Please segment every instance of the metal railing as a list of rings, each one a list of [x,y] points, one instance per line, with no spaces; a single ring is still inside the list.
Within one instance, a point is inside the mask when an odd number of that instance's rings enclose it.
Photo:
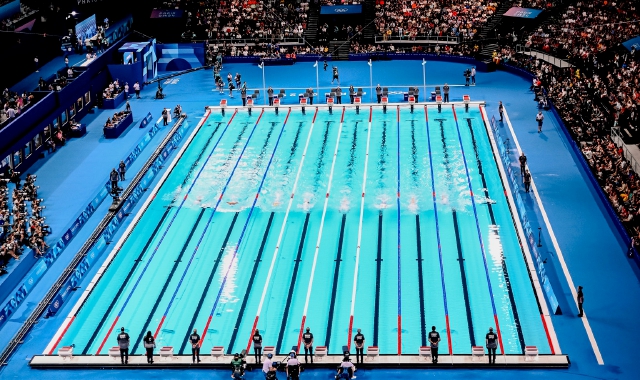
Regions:
[[[540,51],[529,47],[518,44],[516,47],[516,51],[517,53],[529,55],[542,60],[560,68],[569,68],[574,67],[574,65],[565,60],[559,58],[545,52]]]
[[[409,44],[459,44],[460,40],[458,37],[450,36],[415,36],[411,37],[407,36],[389,36],[391,37],[377,35],[379,36],[375,36],[375,43],[386,43]]]
[[[615,145],[623,149],[623,154],[624,158],[628,160],[631,166],[632,170],[636,173],[640,173],[640,164],[633,155],[626,144],[624,143],[619,127],[615,127],[611,129],[611,137]]]
[[[208,42],[211,44],[225,44],[228,46],[255,46],[262,43],[276,43],[281,46],[300,45],[305,45],[305,39],[301,37],[302,38],[280,38],[277,36],[273,36],[268,38],[251,38],[229,39],[216,39],[204,40],[200,39],[196,40],[192,40],[189,42],[196,43],[201,43]]]

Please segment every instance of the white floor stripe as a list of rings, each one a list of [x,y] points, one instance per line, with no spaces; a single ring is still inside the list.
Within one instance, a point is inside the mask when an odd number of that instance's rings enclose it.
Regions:
[[[535,198],[551,239],[554,248],[573,297],[573,300],[577,307],[577,291],[556,237],[543,204],[540,197],[532,174],[531,185]],[[581,319],[585,329],[597,361],[599,365],[605,365],[594,335],[589,323],[586,312]],[[504,113],[505,120],[511,133],[519,155],[522,151],[517,137],[511,123],[505,106]]]

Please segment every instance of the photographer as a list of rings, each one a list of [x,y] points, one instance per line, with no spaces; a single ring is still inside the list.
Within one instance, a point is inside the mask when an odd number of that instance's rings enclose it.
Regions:
[[[236,353],[231,361],[232,371],[231,377],[237,380],[243,379],[244,377],[245,367],[246,361],[245,363],[243,356],[237,353]]]
[[[466,69],[463,74],[465,78],[465,86],[469,86],[470,85],[471,71],[470,69]]]
[[[348,353],[346,353],[337,371],[337,375],[335,376],[336,380],[341,379],[349,380],[355,378],[354,373],[356,369],[349,357]]]

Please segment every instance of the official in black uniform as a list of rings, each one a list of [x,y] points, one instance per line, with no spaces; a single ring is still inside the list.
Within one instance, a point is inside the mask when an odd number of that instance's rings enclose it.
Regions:
[[[328,64],[326,60],[324,60],[323,65],[324,71],[326,71],[328,66]]]
[[[306,327],[306,332],[302,335],[304,347],[305,355],[305,363],[307,363],[307,354],[309,354],[311,359],[311,363],[313,364],[313,335],[310,331],[310,327]]]
[[[355,94],[355,90],[353,85],[350,85],[349,89],[350,103],[351,104],[355,103],[354,102]]]
[[[333,68],[333,75],[331,84],[332,83],[333,85],[334,80],[336,80],[339,86],[339,74],[338,69],[335,65]]]
[[[498,340],[497,334],[494,334],[492,326],[491,328],[490,326],[489,331],[486,335],[485,339],[486,341],[486,345],[488,352],[489,360],[489,364],[495,364],[496,353],[497,345],[497,338]]]
[[[246,106],[246,102],[247,96],[246,88],[242,87],[244,88],[241,88],[241,95],[243,107]]]
[[[260,334],[258,329],[256,329],[253,338],[252,337],[254,348],[254,354],[256,364],[261,362],[262,348],[262,337]]]
[[[448,84],[446,82],[443,87],[444,103],[449,102],[449,94],[450,88]]]
[[[123,160],[121,160],[118,166],[119,180],[121,181],[125,181],[126,167],[126,166]]]
[[[312,88],[309,88],[307,91],[309,100],[309,104],[312,105],[313,105],[313,103],[314,93]]]
[[[578,286],[577,296],[577,300],[579,311],[578,317],[583,317],[583,303],[584,301],[583,288],[582,286]]]
[[[437,364],[438,360],[438,348],[440,340],[440,336],[438,332],[436,331],[436,327],[432,325],[432,330],[428,335],[428,339],[430,343],[432,358],[432,362],[433,364]]]
[[[143,339],[143,344],[146,350],[146,354],[147,362],[148,364],[152,364],[154,363],[153,358],[153,351],[155,347],[155,340],[151,332],[152,331],[148,331]]]
[[[112,192],[114,192],[118,187],[118,183],[119,177],[118,173],[114,167],[110,173],[110,177],[111,187]]]
[[[499,108],[498,106],[500,116],[500,120],[498,121],[502,122],[503,120],[504,107],[502,103],[502,101],[499,102]]]
[[[375,87],[376,92],[377,102],[379,104],[381,103],[382,91],[382,89],[379,84],[378,84],[376,88]]]
[[[194,329],[192,334],[190,335],[189,340],[191,344],[192,348],[192,362],[195,363],[196,361],[200,364],[200,359],[199,355],[200,351],[200,342],[201,336],[197,333],[197,329]]]
[[[523,176],[523,180],[526,194],[527,193],[529,193],[530,189],[531,179],[531,175],[528,170],[527,170]]]
[[[267,92],[269,100],[269,106],[273,106],[274,92],[273,88],[270,86],[267,90]]]
[[[356,350],[356,362],[359,363],[363,363],[364,357],[363,358],[364,346],[365,338],[363,334],[361,333],[361,329],[357,329],[357,333],[354,337],[354,341]]]
[[[526,170],[526,166],[527,158],[523,151],[519,157],[520,167],[521,171],[521,175],[524,176]]]
[[[117,337],[117,341],[119,346],[121,359],[122,364],[128,364],[128,358],[130,339],[129,334],[125,332],[125,330],[123,326],[121,329],[121,333],[119,333]]]
[[[342,91],[339,85],[338,86],[336,89],[336,93],[335,91],[336,97],[336,104],[342,104]]]

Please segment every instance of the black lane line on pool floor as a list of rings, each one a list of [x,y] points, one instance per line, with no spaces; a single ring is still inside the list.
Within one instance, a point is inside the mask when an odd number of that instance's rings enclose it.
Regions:
[[[379,211],[378,235],[377,246],[376,271],[375,299],[374,312],[374,328],[373,335],[374,337],[373,346],[378,346],[379,328],[379,317],[380,301],[381,283],[382,255],[382,227],[383,215],[382,211]]]
[[[137,267],[142,260],[142,258],[151,244],[171,209],[172,208],[168,206],[152,233],[133,265],[111,302],[107,310],[104,314],[85,347],[82,352],[82,355],[86,355],[97,336],[104,323],[116,304],[134,272]],[[100,279],[105,278],[101,276]]]
[[[422,256],[421,239],[420,220],[419,215],[416,215],[416,234],[418,271],[419,287],[420,318],[421,324],[421,346],[427,346],[426,331],[426,325],[425,306],[424,293],[423,270],[422,263],[423,259]]]
[[[305,220],[297,254],[295,261],[294,268],[285,306],[279,334],[276,347],[276,354],[281,352],[282,341],[284,337],[289,315],[290,307],[297,278],[297,274],[298,272],[307,232],[308,225],[309,223],[310,213],[306,213]]]
[[[272,224],[275,212],[271,212],[269,218],[260,247],[258,251],[248,284],[244,294],[243,300],[239,310],[238,315],[227,350],[227,354],[232,354],[234,345],[237,337],[238,332],[249,298],[258,268],[261,261]]]
[[[464,264],[464,260],[462,249],[456,209],[452,209],[452,214],[454,230],[456,238],[456,243],[461,279],[463,291],[463,297],[465,302],[466,316],[471,345],[475,347],[475,337],[468,290],[468,286],[466,274],[466,269]],[[441,136],[441,140],[443,148],[444,162],[445,169],[447,173],[447,177],[450,181],[452,178],[448,150],[446,142],[446,138],[444,132],[444,122],[447,119],[434,119],[439,122]]]
[[[201,159],[210,143],[217,132],[220,126],[224,124],[223,122],[217,122],[217,124],[214,130],[211,134],[207,141],[204,145],[198,156],[194,161],[191,166],[189,171],[185,177],[180,187],[184,187],[190,178]]]
[[[501,265],[503,272],[506,286],[511,305],[519,341],[520,345],[521,353],[524,354],[525,342],[514,295],[503,251],[501,253]],[[472,126],[471,119],[469,118],[464,118],[467,122],[470,131],[477,164],[483,187],[485,196],[487,199],[487,205],[491,221],[491,222],[495,227],[497,225],[495,219],[492,205],[489,201],[489,194],[485,177],[479,155],[477,144]]]
[[[214,266],[211,271],[207,280],[206,285],[198,303],[195,312],[194,312],[188,329],[180,347],[179,354],[183,355],[189,336],[190,336],[199,314],[203,305],[203,303],[208,293],[208,291],[218,267],[226,250],[228,242],[234,226],[236,222],[240,212],[236,212],[233,218],[227,233],[219,251],[217,258],[216,258]]]
[[[458,259],[459,264],[465,304],[467,320],[471,345],[472,346],[476,346],[473,323],[471,312],[468,288],[468,284],[466,274],[463,255],[462,254],[461,240],[459,230],[457,215],[456,211],[452,210],[453,223],[456,239],[456,243],[458,255]]]
[[[140,343],[141,342],[153,316],[157,310],[159,303],[163,296],[183,256],[187,249],[203,215],[206,209],[202,208],[188,235],[187,239],[182,248],[170,271],[158,296],[155,301],[152,309],[148,316],[142,329],[132,348],[131,353],[135,353]]]
[[[332,329],[336,299],[337,288],[340,269],[340,265],[342,260],[342,253],[344,237],[344,233],[346,222],[346,214],[343,214],[342,217],[337,254],[335,259],[336,263],[334,269],[333,279],[332,286],[330,307],[328,316],[327,331],[325,339],[325,347],[329,348],[330,341]]]

